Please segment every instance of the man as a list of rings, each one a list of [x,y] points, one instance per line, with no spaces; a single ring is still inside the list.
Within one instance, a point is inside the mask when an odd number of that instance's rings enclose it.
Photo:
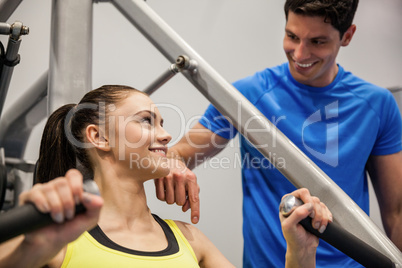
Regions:
[[[357,28],[352,23],[359,0],[287,0],[285,4],[286,25],[283,45],[288,61],[284,64],[258,72],[234,83],[235,87],[268,118],[277,118],[277,127],[351,197],[364,211],[369,212],[369,202],[366,169],[369,173],[379,202],[385,231],[392,241],[402,250],[402,195],[398,192],[402,189],[401,116],[391,92],[362,80],[346,71],[335,61],[341,47],[349,45]],[[243,200],[244,267],[284,267],[286,245],[281,233],[280,223],[277,218],[280,196],[295,189],[276,169],[260,167],[247,163],[263,163],[263,156],[242,137],[240,137],[242,158],[246,160],[242,166]],[[180,157],[192,168],[199,163],[199,154],[207,158],[220,152],[237,131],[214,107],[210,105],[202,118],[170,152],[172,157]],[[170,176],[156,182],[158,199],[182,205],[185,211],[191,205],[194,224],[198,219],[198,188],[194,174],[187,172],[172,172]],[[317,267],[360,267],[357,263],[321,240],[317,253]],[[317,114],[321,116],[319,120],[313,118]]]

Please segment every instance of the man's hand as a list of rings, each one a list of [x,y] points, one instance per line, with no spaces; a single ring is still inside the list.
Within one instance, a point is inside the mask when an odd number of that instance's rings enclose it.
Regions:
[[[200,190],[195,174],[189,169],[186,166],[183,162],[177,159],[169,158],[170,172],[168,176],[154,180],[156,189],[156,194],[158,199],[169,204],[176,204],[182,207],[183,212],[186,212],[190,207],[191,211],[191,222],[194,224],[198,223],[200,215],[199,190]]]

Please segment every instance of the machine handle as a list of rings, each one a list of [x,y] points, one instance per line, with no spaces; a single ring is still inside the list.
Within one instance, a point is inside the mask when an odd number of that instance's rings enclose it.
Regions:
[[[334,222],[329,222],[324,232],[322,234],[312,227],[312,219],[308,217],[299,222],[299,223],[309,232],[320,238],[355,260],[364,266],[369,268],[382,267],[389,267],[396,268],[395,263],[391,261],[388,257],[355,236]],[[291,195],[286,195],[280,203],[280,213],[286,217],[290,215],[295,208],[303,204],[301,200]]]
[[[4,242],[21,234],[27,233],[41,228],[54,223],[53,219],[51,218],[50,213],[43,213],[38,210],[35,205],[31,203],[28,203],[21,206],[16,207],[4,213],[0,214],[0,243]],[[99,195],[99,190],[96,184],[93,180],[84,180],[84,191],[93,194]],[[77,204],[75,208],[75,213],[77,214],[82,213],[86,211],[85,207],[81,204]]]

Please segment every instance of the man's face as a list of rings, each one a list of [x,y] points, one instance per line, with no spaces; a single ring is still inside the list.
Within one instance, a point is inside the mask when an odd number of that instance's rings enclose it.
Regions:
[[[289,12],[285,30],[285,35],[283,44],[285,52],[289,62],[289,68],[291,73],[295,80],[303,84],[316,87],[323,87],[328,85],[335,79],[338,69],[336,63],[336,59],[340,46],[346,46],[349,42],[351,37],[346,34],[340,40],[340,33],[329,23],[325,23],[323,17],[316,16],[312,17],[297,14]]]

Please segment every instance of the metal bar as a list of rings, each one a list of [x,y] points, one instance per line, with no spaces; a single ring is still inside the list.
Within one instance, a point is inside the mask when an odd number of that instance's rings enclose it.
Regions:
[[[402,86],[396,86],[388,88],[392,94],[396,101],[399,108],[400,113],[402,114]]]
[[[11,30],[11,25],[7,23],[0,22],[0,34],[3,35],[9,35]]]
[[[387,89],[390,90],[394,97],[398,105],[400,111],[402,114],[402,86],[398,87],[397,86],[393,87]]]
[[[9,167],[17,169],[27,173],[33,173],[35,169],[36,161],[26,160],[14,158],[10,158],[6,157],[5,160],[5,164]]]
[[[394,86],[396,87],[391,87],[387,89],[389,90],[393,93],[401,92],[402,90],[402,86]]]
[[[21,159],[23,159],[27,142],[33,128],[47,115],[46,105],[47,97],[46,99],[47,91],[48,75],[46,71],[33,85],[5,112],[0,121],[0,147],[5,148],[6,157]]]
[[[3,22],[7,21],[12,14],[17,8],[22,1],[23,0],[0,0],[0,21]]]
[[[13,192],[14,190],[13,200],[12,204],[8,204],[7,210],[19,205],[19,196],[23,191],[27,191],[31,189],[33,185],[33,177],[31,172],[28,173],[18,169],[14,168],[9,172],[14,174],[13,175],[13,179],[14,177],[13,184]]]
[[[8,90],[14,68],[19,62],[19,56],[18,52],[21,42],[20,36],[29,33],[29,29],[20,22],[15,22],[10,26],[9,31],[9,39],[5,56],[5,61],[2,62],[2,66],[0,68],[2,71],[0,75],[0,115],[1,115]]]
[[[163,85],[165,83],[169,80],[176,74],[181,71],[186,70],[193,72],[197,72],[197,64],[194,60],[190,60],[186,55],[181,55],[176,59],[176,63],[171,65],[168,69],[146,88],[143,91],[149,95],[150,95]]]
[[[150,95],[153,93],[164,84],[179,72],[179,70],[176,65],[177,64],[171,64],[171,66],[161,75],[153,82],[143,90],[143,91],[149,95]]]
[[[2,71],[0,75],[0,115],[1,115],[6,97],[14,68],[14,66],[3,65]],[[6,56],[6,60],[12,62],[18,59],[18,51],[21,43],[21,39],[15,40],[11,38],[9,38],[9,43],[8,41]]]
[[[142,0],[113,0],[112,3],[169,61],[173,61],[176,56],[184,54],[198,63],[197,72],[183,72],[186,78],[224,115],[232,119],[234,126],[238,126],[238,130],[256,146],[264,156],[275,164],[275,160],[271,158],[271,154],[286,159],[286,170],[278,166],[278,170],[297,187],[305,187],[327,204],[336,218],[342,218],[340,225],[368,244],[377,249],[396,263],[402,264],[402,255],[400,251],[359,207],[326,174],[269,121],[240,93],[228,82],[224,79],[175,32]],[[262,148],[258,145],[270,144],[274,139],[276,142],[275,146],[268,148]],[[246,129],[245,124],[249,118],[260,118],[249,124]],[[267,130],[262,133],[250,133],[248,129]]]
[[[49,94],[48,113],[52,112],[61,106],[68,103],[78,102],[84,94],[92,89],[92,36],[93,14],[93,7],[92,0],[53,0],[52,5],[50,58],[49,81]]]
[[[13,64],[12,66],[7,65],[3,65],[1,74],[0,75],[0,115],[1,115],[6,97],[14,68]],[[21,39],[20,38],[16,39],[10,37],[8,43],[5,58],[8,62],[14,62],[14,61],[18,60],[19,54],[18,56],[18,51],[21,43]]]

